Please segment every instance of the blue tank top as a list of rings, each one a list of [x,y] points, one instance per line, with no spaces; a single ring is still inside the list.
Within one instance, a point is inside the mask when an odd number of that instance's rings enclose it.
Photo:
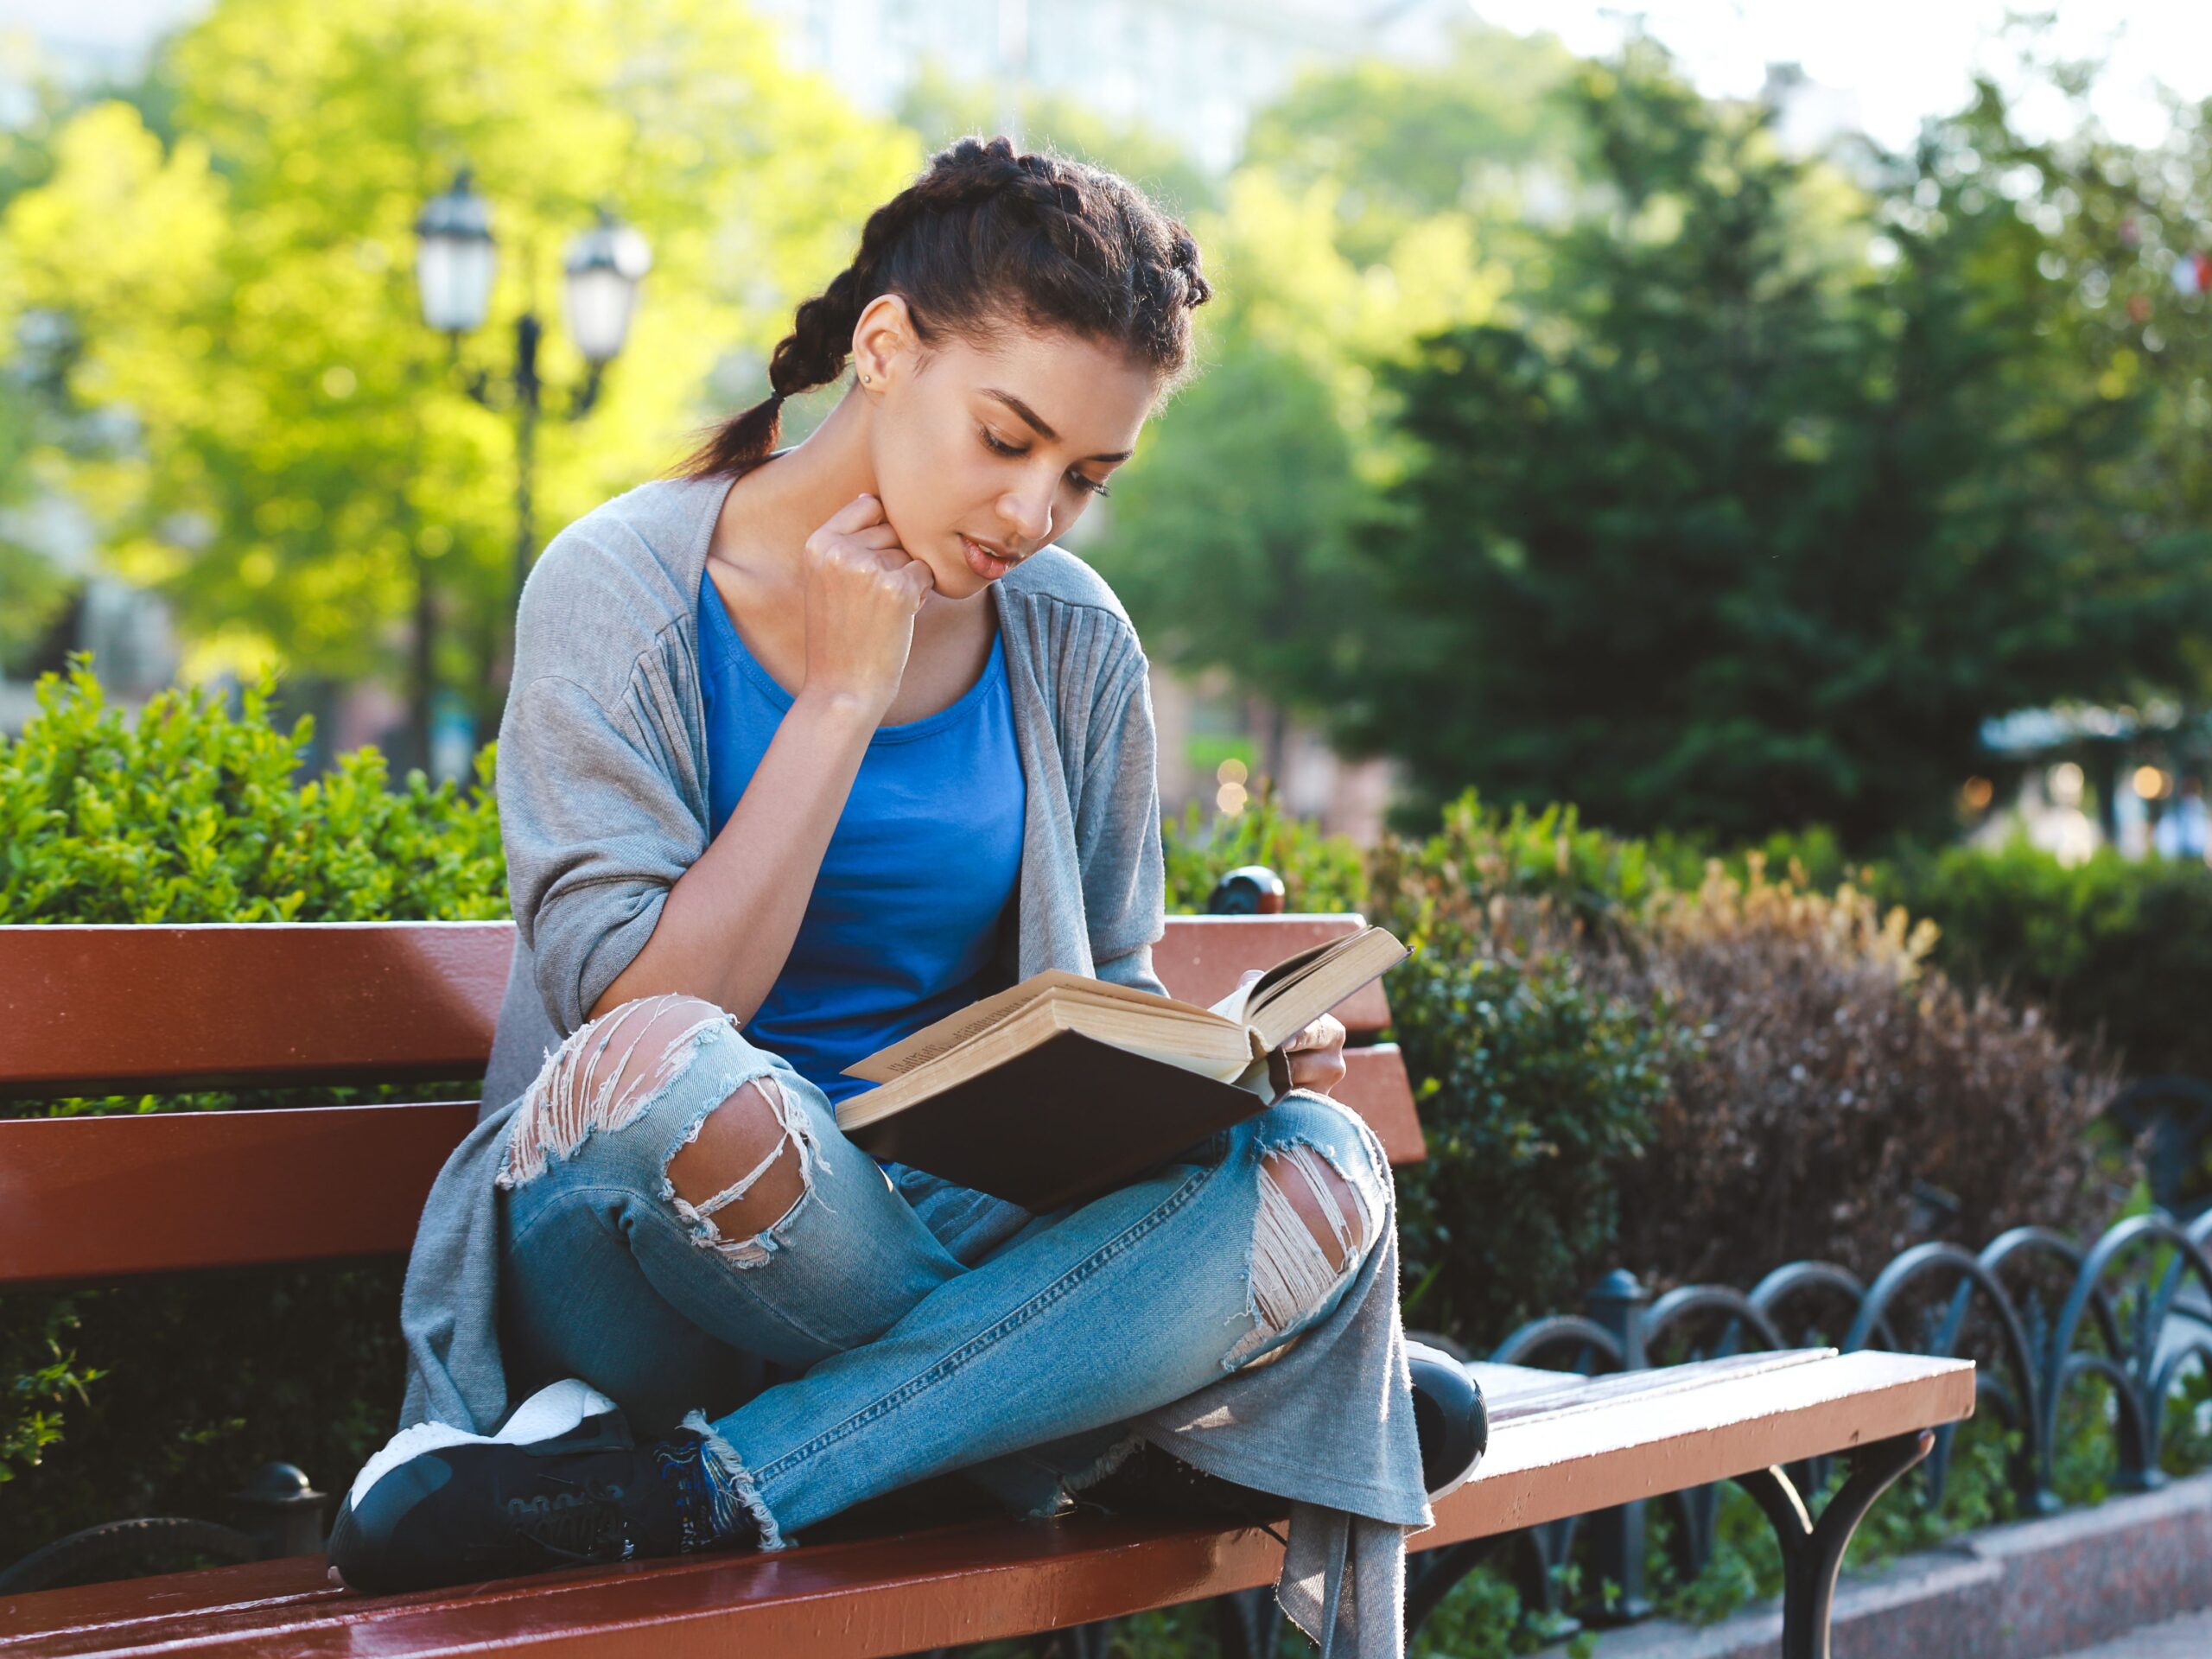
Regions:
[[[949,707],[921,720],[877,728],[870,741],[820,868],[788,960],[767,997],[745,1027],[749,1040],[784,1057],[835,1103],[874,1085],[840,1075],[842,1068],[998,988],[987,981],[1001,914],[1015,893],[1022,844],[1027,785],[1015,743],[1002,640],[995,639],[980,679]],[[721,833],[793,700],[746,649],[709,574],[701,580],[699,631],[709,766],[710,836]]]

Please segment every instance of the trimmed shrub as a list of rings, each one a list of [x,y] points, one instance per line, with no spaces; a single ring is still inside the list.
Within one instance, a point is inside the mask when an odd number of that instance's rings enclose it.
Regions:
[[[303,715],[286,735],[270,725],[272,675],[244,690],[238,715],[200,692],[159,694],[130,721],[105,702],[86,653],[36,683],[39,712],[0,751],[0,923],[495,918],[506,913],[505,869],[491,790],[493,747],[479,753],[476,789],[430,788],[418,771],[396,792],[374,748],[346,754],[326,779],[295,781],[313,721]],[[397,1264],[188,1274],[116,1288],[10,1295],[0,1343],[0,1563],[82,1526],[136,1514],[225,1515],[225,1496],[259,1462],[291,1459],[329,1488],[389,1435],[402,1385]],[[5,1103],[9,1116],[251,1108],[336,1100],[471,1098],[476,1088],[467,1081],[373,1090],[265,1090]]]
[[[1632,945],[1606,950],[1591,975],[1614,994],[1665,1007],[1696,1040],[1673,1051],[1664,1100],[1625,1208],[1620,1242],[1627,1262],[1662,1281],[1732,1281],[1792,1260],[1819,1256],[1869,1275],[1913,1242],[1942,1236],[1977,1248],[2010,1224],[2029,1221],[2093,1234],[2121,1198],[2100,1179],[2086,1130],[2117,1087],[2117,1074],[2094,1048],[2080,1054],[2036,1009],[1961,990],[1926,963],[1936,933],[1847,884],[1827,894],[1770,880],[1757,855],[1741,880],[1714,863],[1698,892],[1667,891],[1648,907]]]
[[[331,776],[299,784],[294,779],[314,725],[302,715],[287,736],[269,723],[273,675],[244,689],[237,716],[202,691],[157,693],[132,723],[106,702],[86,652],[72,653],[67,680],[45,674],[35,687],[39,711],[0,753],[0,923],[180,923],[279,920],[479,919],[506,915],[505,876],[491,776],[493,745],[479,753],[475,791],[430,786],[416,770],[393,792],[384,757],[372,747],[340,756]]]
[[[2063,1029],[2086,1037],[2102,1036],[2130,1077],[2185,1074],[2212,1079],[2212,1027],[2201,1013],[2212,991],[2212,869],[2199,862],[2163,860],[2129,861],[2107,848],[2076,867],[2018,840],[1993,851],[1960,847],[1906,858],[1876,873],[1880,893],[1934,919],[1942,932],[1931,960],[1960,983],[2038,1001]]]
[[[1423,1162],[1396,1172],[1405,1319],[1484,1351],[1530,1317],[1576,1306],[1600,1271],[1618,1258],[1623,1197],[1640,1179],[1633,1166],[1647,1150],[1668,1087],[1667,1058],[1680,1039],[1676,1028],[1588,985],[1572,955],[1421,955],[1394,979],[1395,1027],[1413,1077],[1427,1154]]]
[[[1214,886],[1230,871],[1248,865],[1265,865],[1284,880],[1287,910],[1312,912],[1358,911],[1365,908],[1367,884],[1360,850],[1345,837],[1324,836],[1309,823],[1287,816],[1280,807],[1272,787],[1263,782],[1254,792],[1246,811],[1205,819],[1194,802],[1180,818],[1162,821],[1167,909],[1171,913],[1203,914]]]

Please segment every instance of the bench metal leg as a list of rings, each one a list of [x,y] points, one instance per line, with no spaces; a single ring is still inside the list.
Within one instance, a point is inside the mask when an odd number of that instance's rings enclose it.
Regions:
[[[1471,1539],[1408,1556],[1405,1598],[1405,1630],[1408,1643],[1452,1590],[1485,1560],[1514,1538],[1514,1534],[1500,1534]]]
[[[1831,1616],[1836,1580],[1847,1548],[1858,1525],[1885,1491],[1930,1452],[1936,1436],[1929,1430],[1869,1445],[1850,1456],[1852,1473],[1815,1523],[1797,1489],[1780,1468],[1769,1468],[1736,1478],[1759,1503],[1775,1529],[1781,1545],[1785,1576],[1782,1659],[1829,1659]]]
[[[1272,1585],[1252,1589],[1226,1593],[1213,1599],[1214,1623],[1223,1659],[1274,1659],[1283,1617]]]

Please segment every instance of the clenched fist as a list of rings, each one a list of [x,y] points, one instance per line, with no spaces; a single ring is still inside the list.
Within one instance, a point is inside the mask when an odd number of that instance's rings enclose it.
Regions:
[[[815,531],[804,544],[805,613],[805,691],[851,699],[879,721],[900,686],[910,651],[915,616],[935,586],[929,568],[904,551],[876,497],[863,493]]]

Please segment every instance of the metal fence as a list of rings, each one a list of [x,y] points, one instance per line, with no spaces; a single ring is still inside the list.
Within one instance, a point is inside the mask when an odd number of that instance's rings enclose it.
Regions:
[[[2022,1516],[2047,1515],[2062,1507],[2054,1483],[2062,1402],[2087,1377],[2108,1384],[2116,1484],[2124,1491],[2157,1487],[2168,1401],[2193,1371],[2212,1376],[2212,1210],[2185,1223],[2163,1212],[2123,1219],[2086,1249],[2049,1228],[2015,1227],[1975,1254],[1953,1243],[1923,1243],[1902,1252],[1869,1283],[1834,1263],[1801,1261],[1772,1271],[1747,1292],[1715,1285],[1677,1287],[1652,1300],[1630,1273],[1611,1273],[1591,1293],[1584,1313],[1538,1319],[1515,1332],[1489,1357],[1495,1361],[1595,1375],[1747,1352],[1821,1345],[1976,1358],[1978,1406],[2008,1431],[2006,1477]],[[1580,1622],[1620,1624],[1649,1615],[1644,1504],[1530,1529],[1512,1541],[1513,1573],[1533,1618],[1548,1635],[1569,1635]],[[1685,1582],[1700,1573],[1713,1559],[1720,1491],[1710,1486],[1667,1497],[1669,1560]],[[1409,1557],[1408,1624],[1414,1630],[1496,1546],[1482,1551],[1451,1547]],[[1605,1599],[1587,1595],[1570,1614],[1560,1572],[1586,1526],[1591,1573],[1616,1590]],[[1943,1428],[1920,1477],[1931,1503],[1942,1500],[1958,1427]],[[1827,1484],[1824,1460],[1790,1473],[1808,1495]]]

